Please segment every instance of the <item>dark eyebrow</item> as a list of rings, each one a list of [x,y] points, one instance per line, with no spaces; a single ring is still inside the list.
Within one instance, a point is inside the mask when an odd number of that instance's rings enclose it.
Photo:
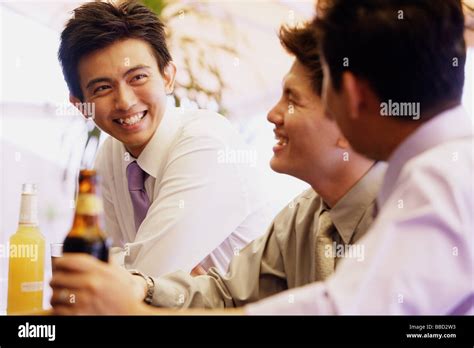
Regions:
[[[100,82],[107,82],[111,83],[111,79],[109,78],[104,77],[100,77],[98,78],[97,78],[90,80],[86,86],[86,89],[88,89],[93,85]]]
[[[123,76],[125,77],[127,75],[137,70],[142,69],[151,69],[150,67],[146,65],[141,64],[131,68],[125,72]]]
[[[289,74],[285,75],[281,82],[283,92],[285,95],[289,95],[293,97],[297,102],[301,100],[301,93],[291,85],[292,84],[287,81],[293,79],[289,78]]]
[[[292,87],[290,86],[284,86],[284,93],[292,96],[297,101],[301,99],[301,96],[299,92]]]
[[[112,81],[112,79],[105,77],[97,77],[99,78],[95,78],[89,81],[86,86],[86,89],[88,89],[93,85],[100,82],[106,82],[111,83]],[[124,73],[123,76],[124,77],[133,72],[140,69],[150,69],[150,67],[149,66],[141,64],[131,68]]]

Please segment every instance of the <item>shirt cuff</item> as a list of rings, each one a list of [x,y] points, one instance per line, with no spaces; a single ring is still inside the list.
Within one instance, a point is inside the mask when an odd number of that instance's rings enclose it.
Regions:
[[[152,305],[157,307],[176,308],[183,308],[189,302],[187,298],[188,293],[183,285],[179,281],[180,278],[184,278],[185,272],[181,271],[177,271],[169,275],[162,277],[152,277],[154,284],[154,291],[152,301]]]
[[[120,266],[121,267],[125,267],[124,262],[125,255],[125,251],[120,247],[113,247],[109,249],[109,256],[110,262]]]
[[[282,293],[252,304],[245,306],[244,309],[246,315],[332,315],[337,314],[326,288],[325,284],[318,282],[298,288],[288,290]]]

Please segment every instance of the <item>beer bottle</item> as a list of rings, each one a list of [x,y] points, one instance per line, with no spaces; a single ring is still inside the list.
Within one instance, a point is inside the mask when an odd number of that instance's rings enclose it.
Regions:
[[[105,262],[108,262],[108,255],[109,243],[100,227],[100,219],[102,212],[102,201],[98,192],[98,180],[95,170],[81,170],[79,177],[79,191],[76,203],[76,209],[72,227],[64,241],[63,252],[80,252],[89,254]]]
[[[15,234],[11,236],[9,246],[9,264],[7,313],[12,314],[27,313],[42,309],[43,295],[44,265],[45,241],[38,227],[38,205],[36,184],[23,184],[21,198],[19,226]]]

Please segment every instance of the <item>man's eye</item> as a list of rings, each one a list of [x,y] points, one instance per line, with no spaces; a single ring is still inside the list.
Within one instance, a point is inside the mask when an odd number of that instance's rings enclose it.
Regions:
[[[132,78],[132,81],[136,81],[141,80],[147,77],[148,76],[144,74],[140,74],[135,76]]]
[[[103,85],[98,87],[94,90],[94,94],[101,92],[111,87],[107,85]]]
[[[294,113],[295,105],[292,101],[289,101],[288,104],[288,112],[290,115]]]

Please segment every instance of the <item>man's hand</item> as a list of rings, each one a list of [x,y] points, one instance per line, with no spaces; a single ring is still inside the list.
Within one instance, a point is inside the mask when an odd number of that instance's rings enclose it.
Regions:
[[[131,275],[124,269],[116,265],[104,263],[89,255],[78,253],[65,253],[64,256],[55,260],[55,267],[54,276],[50,284],[53,289],[53,294],[51,301],[55,314],[73,315],[78,314],[99,314],[110,315],[149,314],[149,308],[143,301],[145,295],[146,287],[143,278]]]
[[[146,292],[146,282],[141,276],[133,276],[120,266],[113,264],[104,263],[89,255],[80,253],[65,253],[64,256],[55,260],[55,267],[54,276],[50,283],[53,290],[51,301],[53,308],[53,314],[66,315],[86,314],[111,315],[229,315],[244,315],[242,308],[220,310],[191,309],[184,311],[179,311],[172,309],[157,308],[147,305],[143,302]]]

